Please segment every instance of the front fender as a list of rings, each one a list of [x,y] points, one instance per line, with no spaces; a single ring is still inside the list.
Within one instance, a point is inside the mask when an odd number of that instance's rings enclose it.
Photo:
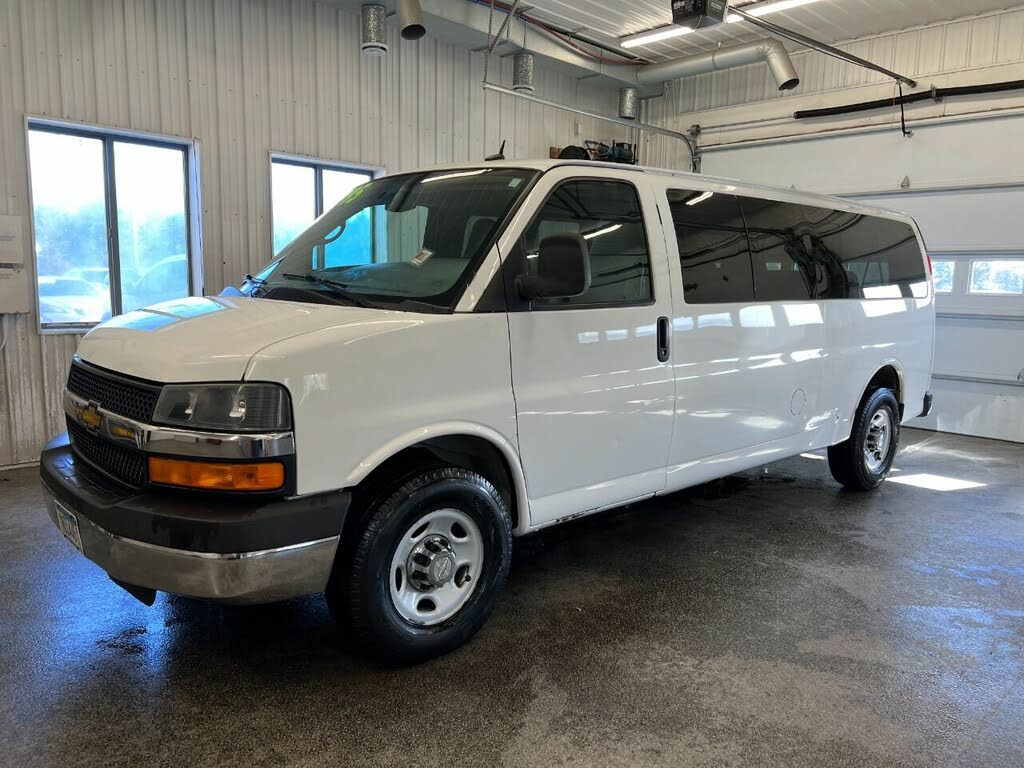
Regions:
[[[444,437],[469,436],[484,439],[501,453],[510,469],[513,480],[516,505],[520,512],[518,525],[514,533],[518,535],[527,532],[530,527],[529,500],[525,478],[518,449],[512,440],[496,430],[481,424],[464,421],[447,421],[408,431],[389,440],[359,462],[345,479],[344,487],[348,488],[356,486],[378,467],[405,450],[432,439]]]

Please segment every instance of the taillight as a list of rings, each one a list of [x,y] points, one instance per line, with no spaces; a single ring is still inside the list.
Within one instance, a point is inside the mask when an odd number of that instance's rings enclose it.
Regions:
[[[928,272],[930,276],[933,276],[934,274],[932,262],[930,254],[926,254],[926,256],[928,267]]]

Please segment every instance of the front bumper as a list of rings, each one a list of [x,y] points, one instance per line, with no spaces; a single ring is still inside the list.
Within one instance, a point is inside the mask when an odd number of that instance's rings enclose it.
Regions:
[[[237,604],[265,603],[323,591],[328,581],[351,495],[343,491],[300,499],[243,499],[209,495],[131,491],[123,489],[76,459],[64,435],[48,445],[41,455],[40,470],[50,516],[56,525],[58,504],[77,518],[83,553],[115,580],[136,587]]]

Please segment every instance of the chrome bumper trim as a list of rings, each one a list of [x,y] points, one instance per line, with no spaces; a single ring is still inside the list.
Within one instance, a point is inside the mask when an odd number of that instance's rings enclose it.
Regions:
[[[85,556],[104,570],[111,578],[133,585],[184,596],[207,599],[230,604],[255,604],[273,602],[321,592],[326,588],[340,537],[336,536],[274,549],[251,552],[224,554],[178,550],[120,537],[108,532],[66,506],[60,504],[76,515]],[[57,526],[57,501],[47,489],[47,513]]]
[[[63,407],[66,414],[77,423],[109,441],[140,451],[183,456],[223,459],[254,459],[280,457],[295,453],[294,434],[289,432],[262,434],[219,433],[191,431],[145,424],[111,412],[65,389],[63,397]]]

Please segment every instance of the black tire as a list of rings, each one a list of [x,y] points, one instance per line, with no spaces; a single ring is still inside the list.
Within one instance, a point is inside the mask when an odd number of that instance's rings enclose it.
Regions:
[[[828,449],[829,468],[834,479],[848,489],[856,491],[868,491],[876,489],[883,483],[890,471],[898,449],[900,433],[899,404],[893,392],[885,388],[880,388],[866,395],[856,414],[850,438],[846,441]],[[876,414],[884,408],[889,411],[892,434],[888,448],[880,466],[873,470],[868,464],[865,453],[871,423]]]
[[[415,664],[448,653],[465,643],[479,630],[493,610],[506,581],[511,557],[512,533],[511,517],[498,491],[484,477],[464,469],[445,467],[422,471],[401,482],[391,493],[387,493],[358,520],[352,547],[336,560],[326,595],[333,616],[352,633],[365,651],[387,663],[399,665]],[[471,596],[455,615],[440,624],[420,627],[408,621],[397,610],[391,596],[391,562],[401,537],[421,517],[434,510],[443,508],[458,510],[471,517],[479,528],[483,541],[484,556],[481,574]]]

